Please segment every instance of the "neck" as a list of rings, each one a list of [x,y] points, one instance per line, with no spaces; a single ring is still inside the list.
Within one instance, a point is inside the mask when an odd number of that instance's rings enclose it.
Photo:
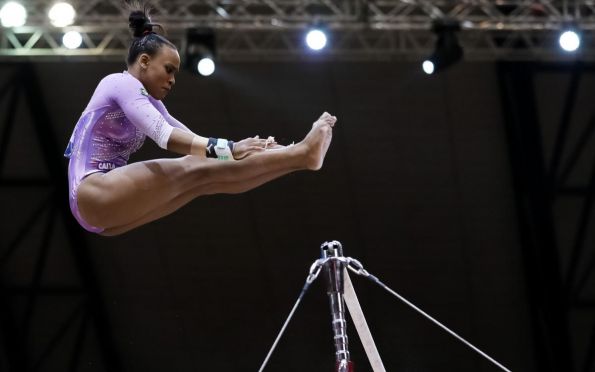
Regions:
[[[139,65],[137,64],[135,64],[131,66],[128,66],[127,72],[138,80],[140,81],[140,76],[141,70]]]

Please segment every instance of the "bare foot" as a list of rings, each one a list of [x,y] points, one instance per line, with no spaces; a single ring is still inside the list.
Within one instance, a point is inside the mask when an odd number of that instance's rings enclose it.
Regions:
[[[313,124],[313,127],[303,140],[297,145],[303,145],[306,149],[306,168],[312,170],[318,170],[322,167],[325,156],[331,142],[332,136],[332,129],[337,119],[326,112]]]

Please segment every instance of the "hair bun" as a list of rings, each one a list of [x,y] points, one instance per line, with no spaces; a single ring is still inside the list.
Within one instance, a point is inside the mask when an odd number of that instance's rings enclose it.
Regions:
[[[151,32],[153,27],[154,26],[150,23],[150,19],[146,13],[140,10],[135,10],[130,13],[129,20],[129,27],[133,32],[133,37],[141,37],[147,32]]]

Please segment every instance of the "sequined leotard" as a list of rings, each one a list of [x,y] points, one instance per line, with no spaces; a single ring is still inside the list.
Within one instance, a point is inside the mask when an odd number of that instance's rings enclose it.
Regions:
[[[165,148],[173,127],[188,130],[184,125],[169,115],[163,103],[148,95],[141,82],[126,72],[108,75],[98,85],[87,107],[82,114],[75,127],[64,155],[69,159],[69,195],[71,211],[82,227],[91,232],[100,233],[103,229],[92,226],[84,221],[79,212],[77,202],[77,189],[84,177],[97,172],[105,172],[126,165],[130,155],[139,149],[147,136],[154,140],[160,147]]]

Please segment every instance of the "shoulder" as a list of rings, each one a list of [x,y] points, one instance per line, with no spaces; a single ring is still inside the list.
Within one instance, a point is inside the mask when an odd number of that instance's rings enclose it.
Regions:
[[[99,93],[111,99],[115,99],[116,101],[143,98],[148,95],[141,82],[131,75],[125,72],[123,73],[117,73],[108,75],[103,78],[99,84],[97,90]]]
[[[100,81],[100,85],[115,85],[122,84],[136,86],[138,85],[141,86],[143,85],[135,78],[131,75],[125,72],[121,73],[114,73],[106,76]]]

